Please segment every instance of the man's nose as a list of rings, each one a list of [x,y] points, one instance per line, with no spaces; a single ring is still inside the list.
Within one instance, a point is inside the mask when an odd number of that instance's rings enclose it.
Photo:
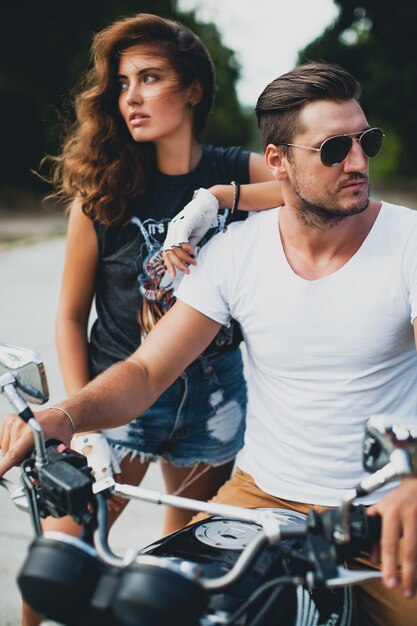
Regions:
[[[369,159],[365,154],[360,143],[359,139],[353,137],[352,147],[347,157],[344,162],[344,167],[345,171],[367,171],[368,167]]]

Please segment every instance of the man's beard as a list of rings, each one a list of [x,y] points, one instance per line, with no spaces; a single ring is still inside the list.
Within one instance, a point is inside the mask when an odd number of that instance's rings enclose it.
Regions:
[[[298,217],[304,225],[323,229],[327,229],[335,225],[347,217],[356,215],[366,210],[369,204],[369,193],[370,188],[369,184],[367,198],[362,203],[347,209],[341,207],[333,206],[329,207],[319,203],[312,203],[301,195],[298,184],[294,184],[293,189],[298,199],[296,208]],[[355,180],[359,180],[359,177],[355,177]]]

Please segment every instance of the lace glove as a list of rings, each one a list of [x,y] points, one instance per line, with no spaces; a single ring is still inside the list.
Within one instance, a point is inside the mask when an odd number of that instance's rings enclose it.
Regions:
[[[92,469],[92,474],[97,481],[105,478],[110,477],[121,472],[120,466],[111,447],[102,433],[87,433],[85,434],[78,434],[74,436],[71,443],[71,447],[77,452],[81,453],[87,457],[88,464]]]
[[[215,221],[219,207],[218,200],[211,192],[204,188],[200,188],[194,193],[194,197],[184,208],[181,212],[177,214],[169,224],[166,238],[163,247],[163,251],[168,251],[183,244],[188,242],[193,247],[200,241]]]

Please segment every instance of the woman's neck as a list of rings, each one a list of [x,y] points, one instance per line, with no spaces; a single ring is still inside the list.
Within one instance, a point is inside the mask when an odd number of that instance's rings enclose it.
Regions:
[[[158,170],[162,173],[169,175],[176,175],[187,174],[195,168],[200,160],[202,153],[201,145],[193,138],[188,141],[179,141],[161,140],[155,144],[156,154],[156,161]]]

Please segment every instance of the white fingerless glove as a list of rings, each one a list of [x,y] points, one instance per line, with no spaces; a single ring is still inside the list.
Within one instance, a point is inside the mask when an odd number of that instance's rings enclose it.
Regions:
[[[91,433],[89,434],[78,434],[73,437],[71,444],[72,449],[86,456],[88,464],[92,469],[92,474],[97,481],[101,480],[108,477],[112,477],[121,471],[120,466],[111,447],[102,433]]]
[[[219,207],[218,200],[211,192],[204,188],[201,188],[194,193],[194,197],[184,208],[181,212],[177,214],[169,224],[166,238],[163,245],[163,250],[166,251],[187,242],[194,247],[203,237],[215,221]]]

